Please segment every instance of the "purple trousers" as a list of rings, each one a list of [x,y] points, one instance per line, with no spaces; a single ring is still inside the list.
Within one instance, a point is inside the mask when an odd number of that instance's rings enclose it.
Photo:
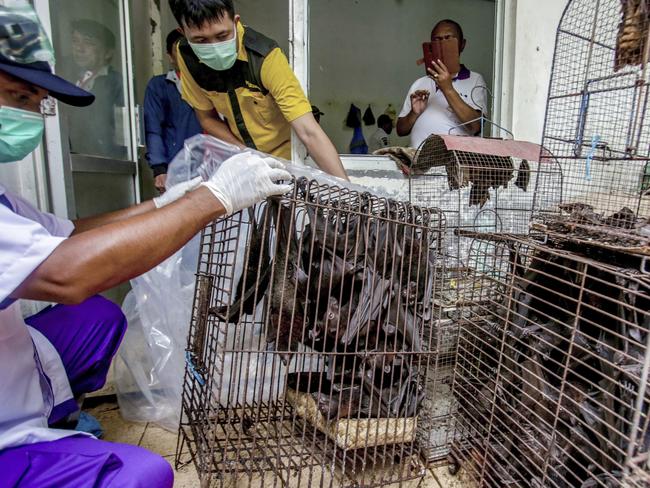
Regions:
[[[74,397],[95,391],[103,387],[112,360],[119,347],[126,329],[127,321],[119,306],[100,296],[94,296],[78,305],[56,305],[45,309],[37,314],[25,319],[26,323],[40,332],[51,342],[61,357]],[[52,425],[78,409],[77,403],[73,400],[56,406],[50,416],[49,421]]]
[[[171,488],[173,484],[173,472],[169,464],[160,456],[135,446],[105,442],[85,437],[75,436],[54,441],[25,445],[0,451],[0,488],[16,487],[25,488],[79,488],[103,488],[112,487],[139,488],[150,487]],[[53,345],[60,355],[74,395],[79,395],[97,390],[104,385],[109,367],[125,332],[127,323],[121,309],[113,303],[99,296],[95,296],[76,306],[57,305],[46,309],[26,319],[27,323],[42,333]],[[51,425],[78,409],[76,402],[72,401],[56,406],[49,419]]]
[[[159,456],[139,447],[108,442],[84,437],[75,436],[51,442],[44,442],[13,448],[0,452],[0,488],[171,488],[173,484],[173,472],[169,463]]]

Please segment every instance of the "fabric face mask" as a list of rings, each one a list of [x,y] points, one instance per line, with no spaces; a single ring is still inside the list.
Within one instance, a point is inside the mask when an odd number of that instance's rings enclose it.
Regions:
[[[229,40],[216,43],[202,44],[189,43],[193,51],[202,62],[211,68],[218,71],[224,71],[229,69],[234,65],[237,58],[237,31],[235,26],[235,34],[233,38]]]
[[[21,160],[37,148],[41,141],[44,129],[44,123],[43,116],[40,114],[20,109],[2,106],[0,109],[0,163],[4,163],[13,162]]]

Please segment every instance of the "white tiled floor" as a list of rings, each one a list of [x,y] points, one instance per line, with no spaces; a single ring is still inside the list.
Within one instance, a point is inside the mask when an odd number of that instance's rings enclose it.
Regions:
[[[119,415],[119,407],[114,403],[104,403],[87,411],[100,421],[105,432],[104,440],[132,444],[148,449],[161,455],[174,467],[175,454],[176,450],[177,434],[165,430],[153,424],[127,422]],[[459,488],[471,486],[462,482],[463,476],[450,476],[446,467],[442,466],[430,470],[421,484],[417,482],[405,486],[423,488]],[[175,471],[175,488],[192,488],[200,486],[197,474],[193,465],[189,464]],[[293,488],[299,488],[295,480],[288,480],[287,486]],[[248,486],[248,481],[237,485]],[[301,485],[307,486],[308,483],[300,482]],[[282,487],[278,484],[278,488]]]

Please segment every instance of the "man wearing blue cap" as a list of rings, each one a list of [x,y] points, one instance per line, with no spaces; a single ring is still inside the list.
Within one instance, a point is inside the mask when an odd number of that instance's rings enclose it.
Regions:
[[[41,487],[172,487],[173,474],[167,461],[139,447],[101,441],[81,432],[51,428],[78,410],[76,398],[103,385],[109,365],[127,325],[120,308],[95,294],[147,271],[174,253],[210,221],[250,206],[270,196],[285,193],[290,188],[277,182],[291,178],[280,164],[245,152],[224,162],[205,183],[200,178],[171,188],[159,198],[127,209],[92,218],[71,221],[41,212],[0,185],[0,486]],[[48,94],[69,105],[88,106],[95,96],[53,74],[49,62],[53,60],[51,47],[31,7],[9,8],[0,0],[0,163],[20,161],[40,144],[44,127],[39,105]],[[24,321],[20,312],[20,298],[59,303]]]

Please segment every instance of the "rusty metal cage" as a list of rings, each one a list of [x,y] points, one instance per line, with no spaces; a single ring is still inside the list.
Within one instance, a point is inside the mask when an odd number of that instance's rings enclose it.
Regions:
[[[452,460],[469,472],[479,486],[558,487],[619,487],[638,455],[645,455],[650,447],[647,430],[650,395],[648,376],[650,372],[650,278],[638,269],[621,268],[516,237],[495,234],[479,236],[472,246],[471,261],[477,285],[462,321],[454,380],[454,393],[459,403],[456,427],[458,434],[452,449]]]
[[[630,471],[622,485],[623,488],[644,488],[650,485],[650,457],[647,452],[638,456],[631,461]]]
[[[631,222],[634,218],[650,216],[650,125],[647,118],[649,79],[648,69],[650,6],[649,0],[573,0],[568,4],[559,26],[542,144],[550,152],[542,155],[541,161],[551,158],[559,162],[563,172],[562,205],[542,205],[539,210],[542,224],[539,229],[560,237],[569,230],[577,241],[600,241],[604,244],[633,250],[650,246],[650,236],[640,234]],[[541,177],[539,186],[541,194],[552,190],[558,182]]]
[[[527,235],[535,209],[561,203],[562,174],[557,163],[537,145],[528,142],[448,135],[432,135],[418,148],[409,171],[409,183],[410,201],[414,204],[439,208],[444,211],[448,224],[447,254],[461,262],[465,260],[471,239],[462,239],[462,231],[481,232],[502,232]],[[543,192],[539,191],[539,184],[543,181],[546,185]],[[538,163],[543,152],[545,157],[544,163]]]
[[[433,298],[440,318],[437,329],[444,338],[448,354],[441,358],[445,371],[453,371],[459,330],[459,323],[464,315],[467,302],[477,284],[473,279],[475,271],[469,265],[468,259],[473,234],[501,232],[528,235],[535,208],[558,203],[561,199],[562,177],[560,167],[551,159],[539,164],[541,149],[539,145],[519,141],[445,135],[432,135],[417,149],[408,168],[410,201],[417,204],[439,208],[444,212],[447,224],[444,249],[446,265]],[[453,419],[457,414],[457,403],[451,393],[449,377],[443,377],[437,390],[429,393],[440,399],[437,404],[447,408],[446,412],[440,412],[439,424],[447,426],[447,449],[450,437],[462,434],[453,428]],[[537,190],[541,180],[546,182],[555,181],[555,191],[542,193]],[[437,459],[446,450],[438,449],[430,459]]]
[[[426,465],[422,459],[447,437],[436,435],[435,398],[427,398],[425,386],[436,382],[441,341],[431,297],[444,262],[440,257],[445,221],[443,213],[301,178],[295,181],[293,192],[209,225],[203,232],[188,350],[177,463],[184,462],[180,454],[187,445],[204,486],[383,486],[424,477]]]

